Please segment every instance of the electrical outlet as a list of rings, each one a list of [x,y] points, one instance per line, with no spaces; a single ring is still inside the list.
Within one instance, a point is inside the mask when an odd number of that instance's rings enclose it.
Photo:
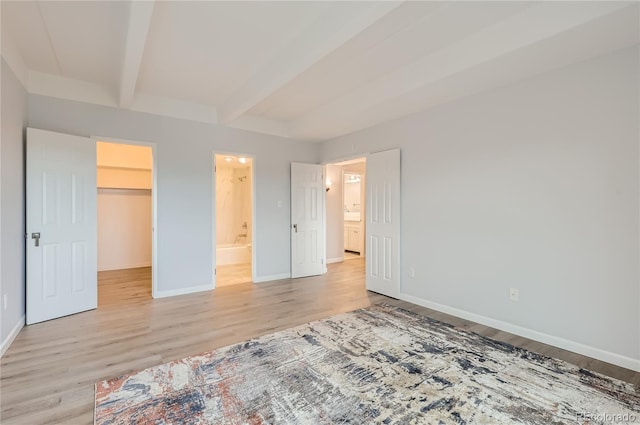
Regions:
[[[409,277],[411,278],[415,278],[415,269],[412,265],[409,269]]]
[[[514,302],[518,302],[519,300],[519,290],[515,288],[510,288],[509,293],[509,299]]]
[[[6,311],[8,303],[8,298],[7,294],[4,294],[3,297],[3,307]]]

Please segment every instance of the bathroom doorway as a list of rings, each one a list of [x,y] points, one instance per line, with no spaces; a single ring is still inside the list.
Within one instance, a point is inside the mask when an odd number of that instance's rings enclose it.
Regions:
[[[358,259],[364,260],[366,248],[365,237],[366,230],[365,203],[366,158],[355,158],[345,161],[325,165],[325,169],[327,192],[326,196],[327,248],[327,263],[332,263]]]
[[[216,287],[252,282],[253,246],[253,203],[254,182],[253,173],[254,160],[251,156],[236,154],[215,154],[214,158],[215,190],[215,275]]]

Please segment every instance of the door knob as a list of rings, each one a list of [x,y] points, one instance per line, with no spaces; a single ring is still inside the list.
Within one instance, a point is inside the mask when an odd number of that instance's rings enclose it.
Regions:
[[[39,232],[37,233],[32,233],[32,239],[36,240],[35,241],[35,246],[38,247],[39,247],[40,243],[40,234]]]
[[[297,224],[293,224],[293,227],[296,233],[298,232]]]

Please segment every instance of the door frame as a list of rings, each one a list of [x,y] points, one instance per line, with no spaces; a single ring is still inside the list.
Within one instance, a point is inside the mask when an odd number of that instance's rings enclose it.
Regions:
[[[146,142],[108,137],[90,136],[91,140],[95,143],[100,142],[104,142],[118,144],[150,147],[152,152],[152,187],[151,191],[152,205],[152,287],[152,298],[157,298],[158,290],[157,286],[158,282],[157,275],[158,271],[157,262],[157,157],[156,153],[157,149],[157,144],[152,142]]]
[[[325,160],[322,163],[323,166],[335,164],[355,159],[364,158],[368,166],[371,156],[377,153],[398,149],[402,156],[402,148],[388,148],[383,150],[362,152],[333,159]],[[365,210],[365,219],[364,223],[365,241],[364,247],[365,253],[365,280],[371,263],[371,253],[367,248],[368,241],[366,235],[368,226],[367,222],[370,218],[366,211],[366,207],[370,201],[367,191],[367,186],[364,184],[364,201],[365,205],[363,209]],[[398,295],[402,294],[402,275],[401,271],[402,263],[402,249],[400,241],[402,234],[402,216],[400,212],[399,234],[398,259],[398,278],[397,287]],[[400,183],[399,196],[402,192],[402,162],[400,162]],[[371,177],[368,167],[365,171],[365,181],[368,181]],[[326,248],[327,244],[325,242],[325,258],[326,256]],[[343,185],[344,183],[344,169],[343,171]],[[325,217],[326,215],[326,202],[325,204]],[[401,209],[401,198],[399,208]]]
[[[366,164],[367,157],[373,152],[365,152],[363,153],[355,154],[331,160],[326,160],[321,162],[326,174],[326,165],[335,165],[340,163],[357,159],[363,159]],[[324,234],[325,241],[324,254],[326,260],[327,257],[327,227],[326,223],[327,209],[326,194],[325,196],[325,202],[323,210],[323,215],[325,231]],[[363,222],[363,231],[365,234],[363,243],[364,243],[360,256],[362,257],[364,252],[365,263],[367,258],[366,251],[366,212],[365,214],[365,219]],[[367,200],[366,195],[366,187],[361,185],[361,189],[362,193],[361,198],[364,198],[364,203],[361,207],[361,215],[363,209],[366,209],[366,204]],[[342,181],[341,180],[342,187],[342,206],[344,206],[344,170],[341,171]],[[344,214],[342,214],[342,226],[344,229]],[[342,262],[344,262],[344,248],[343,251],[343,258]],[[365,171],[365,182],[366,180],[366,169]],[[325,261],[325,269],[327,265]],[[366,266],[365,268],[365,276],[366,274]]]
[[[212,181],[213,191],[211,191],[212,201],[212,228],[212,264],[214,265],[213,276],[213,289],[217,288],[217,263],[216,254],[217,236],[216,227],[217,223],[216,208],[216,155],[225,156],[232,156],[250,158],[251,162],[250,172],[251,174],[251,203],[252,201],[251,210],[252,229],[251,236],[251,283],[256,283],[256,259],[257,255],[256,238],[256,186],[255,171],[256,155],[228,151],[214,150],[212,154]]]
[[[345,207],[345,184],[346,182],[345,175],[358,175],[360,178],[360,212],[361,216],[360,221],[362,224],[362,235],[360,236],[361,248],[359,254],[360,258],[366,258],[366,226],[367,228],[366,219],[366,170],[361,172],[359,171],[351,171],[345,170],[343,165],[342,176],[342,206]],[[362,158],[366,166],[366,156],[355,158],[353,159],[358,159]],[[345,225],[344,214],[342,216],[342,224]]]

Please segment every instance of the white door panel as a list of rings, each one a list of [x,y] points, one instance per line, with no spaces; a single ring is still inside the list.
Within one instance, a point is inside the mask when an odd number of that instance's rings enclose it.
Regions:
[[[396,298],[399,296],[400,286],[400,149],[395,149],[368,155],[366,162],[367,189],[366,196],[366,239],[367,243],[366,270],[366,289]]]
[[[97,288],[96,149],[95,143],[91,139],[29,128],[27,134],[26,208],[27,242],[27,301],[26,322],[31,324],[95,308],[97,304]]]
[[[324,256],[324,189],[323,166],[314,164],[291,163],[291,218],[292,222],[291,237],[291,273],[294,278],[321,274],[325,273]]]

